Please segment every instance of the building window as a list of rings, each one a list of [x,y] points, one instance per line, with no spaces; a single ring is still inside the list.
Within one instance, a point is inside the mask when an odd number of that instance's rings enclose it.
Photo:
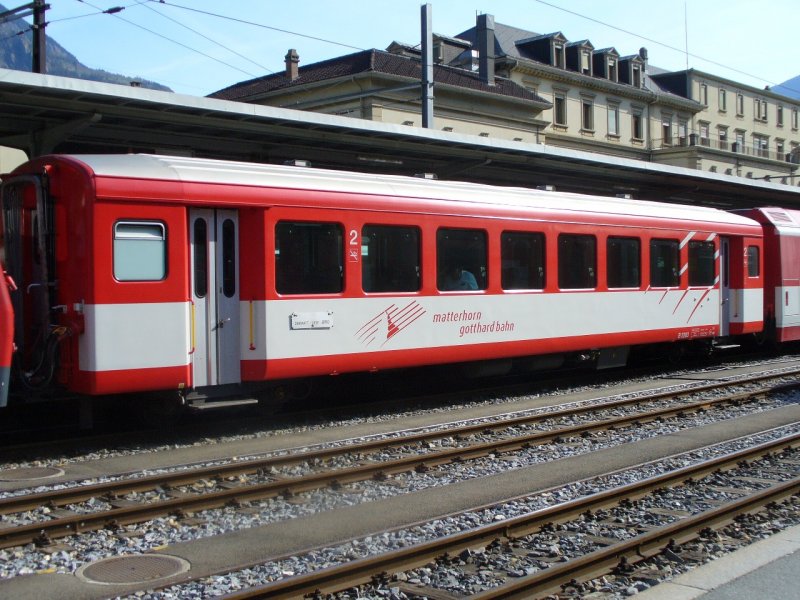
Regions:
[[[784,140],[782,140],[778,139],[777,141],[776,139],[776,148],[777,158],[778,160],[782,160],[784,156],[785,150],[785,144]]]
[[[562,94],[556,94],[554,97],[554,121],[556,125],[567,126],[567,104],[566,95]]]
[[[737,116],[744,116],[744,96],[742,93],[738,93],[737,96],[736,112]]]
[[[560,289],[591,289],[596,287],[596,240],[594,236],[587,235],[560,234],[558,240],[558,280]]]
[[[778,105],[776,108],[776,114],[777,126],[779,127],[783,127],[784,123],[784,117],[783,106]]]
[[[592,66],[591,55],[589,50],[581,50],[581,73],[588,75],[592,75]]]
[[[733,150],[734,152],[745,153],[745,132],[742,130],[736,130],[735,135],[735,141]]]
[[[114,224],[113,245],[113,266],[115,279],[119,281],[159,281],[165,279],[167,271],[167,255],[166,228],[163,222],[137,222],[121,221]]]
[[[767,136],[763,136],[755,134],[753,136],[753,144],[754,150],[756,155],[762,157],[768,157],[769,153],[768,151],[769,139]]]
[[[793,130],[797,130],[799,121],[798,114],[798,108],[797,110],[796,108],[792,110],[792,128]]]
[[[679,120],[678,125],[678,136],[680,145],[684,146],[688,145],[688,125],[687,121]]]
[[[506,232],[501,233],[501,262],[502,266],[501,285],[504,290],[531,289],[545,289],[545,239],[543,234],[526,232]]]
[[[679,268],[679,244],[678,240],[659,239],[653,239],[650,243],[650,279],[652,287],[678,287],[680,283]]]
[[[719,89],[719,111],[723,112],[727,112],[727,94],[725,89]]]
[[[559,44],[554,45],[554,66],[561,68],[565,68],[565,57],[564,46]]]
[[[691,241],[689,244],[689,286],[710,286],[714,285],[715,277],[715,247],[714,242],[705,242]]]
[[[617,71],[617,64],[615,59],[608,59],[608,80],[615,82],[618,80]]]
[[[721,150],[728,150],[728,131],[727,127],[719,127],[718,130],[719,142],[719,146]]]
[[[710,146],[710,138],[709,129],[710,131],[709,123],[705,122],[701,122],[699,125],[699,141],[700,145],[705,146]]]
[[[362,286],[365,292],[412,292],[420,290],[420,230],[416,227],[377,225],[367,225],[362,228],[361,246],[362,268]]]
[[[672,119],[671,115],[662,115],[662,139],[663,145],[667,146],[672,145]]]
[[[588,131],[594,131],[593,108],[593,101],[588,99],[582,99],[582,129]]]
[[[642,86],[641,68],[637,65],[632,67],[632,80],[633,86],[637,88],[641,88]]]
[[[343,228],[340,224],[321,222],[293,222],[281,221],[275,225],[275,267],[276,289],[279,294],[313,294],[336,293],[343,291]]]
[[[609,237],[607,241],[607,282],[609,288],[640,288],[640,240],[635,238]]]
[[[700,103],[701,103],[707,106],[708,104],[708,89],[707,84],[700,84]]]
[[[766,122],[767,120],[767,101],[756,98],[754,101],[754,119]]]
[[[643,129],[643,120],[642,113],[635,110],[632,114],[632,133],[633,139],[638,140],[644,140]]]
[[[437,279],[438,289],[444,291],[460,291],[486,289],[488,279],[487,266],[487,237],[486,232],[482,230],[441,228],[437,232]]]
[[[609,136],[619,137],[619,106],[615,104],[609,104],[608,109],[608,132]]]

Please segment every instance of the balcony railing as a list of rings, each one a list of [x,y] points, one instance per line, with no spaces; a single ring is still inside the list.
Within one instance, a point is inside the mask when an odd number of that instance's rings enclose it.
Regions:
[[[794,164],[800,164],[800,155],[772,150],[738,142],[701,137],[695,133],[688,136],[676,136],[654,140],[654,149],[662,149],[698,146],[739,154],[763,158],[776,161],[788,162]]]

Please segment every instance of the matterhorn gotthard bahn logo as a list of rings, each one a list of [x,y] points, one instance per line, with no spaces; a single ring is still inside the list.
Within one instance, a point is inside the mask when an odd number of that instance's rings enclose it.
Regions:
[[[404,306],[393,304],[375,316],[362,326],[356,333],[356,338],[367,347],[373,344],[381,346],[385,345],[391,339],[424,315],[426,311],[418,301],[412,301]]]

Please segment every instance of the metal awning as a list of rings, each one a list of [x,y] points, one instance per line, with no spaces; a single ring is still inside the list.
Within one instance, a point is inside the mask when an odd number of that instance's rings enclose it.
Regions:
[[[345,117],[204,98],[61,77],[0,69],[0,145],[21,149],[31,155],[50,153],[110,153],[145,152],[274,163],[303,159],[318,167],[398,174],[436,173],[438,178],[530,187],[551,185],[563,190],[606,195],[629,194],[636,198],[737,207],[776,205],[800,208],[800,187],[747,179],[562,148],[381,123]]]

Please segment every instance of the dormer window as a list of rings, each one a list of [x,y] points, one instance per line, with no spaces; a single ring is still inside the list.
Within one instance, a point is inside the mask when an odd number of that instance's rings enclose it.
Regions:
[[[611,58],[608,61],[608,80],[615,82],[618,80],[617,69],[617,63],[615,59]]]
[[[587,49],[582,51],[581,50],[581,55],[580,72],[583,74],[590,75],[592,74],[591,65],[591,52]]]
[[[620,57],[618,52],[613,48],[607,48],[593,51],[593,69],[594,75],[602,77],[616,83],[620,81],[619,71],[620,63]],[[629,76],[629,73],[623,76],[623,80]]]
[[[636,88],[641,88],[642,84],[641,67],[635,64],[632,68],[632,85]]]
[[[564,69],[565,67],[565,53],[563,44],[555,43],[553,49],[553,66]]]

